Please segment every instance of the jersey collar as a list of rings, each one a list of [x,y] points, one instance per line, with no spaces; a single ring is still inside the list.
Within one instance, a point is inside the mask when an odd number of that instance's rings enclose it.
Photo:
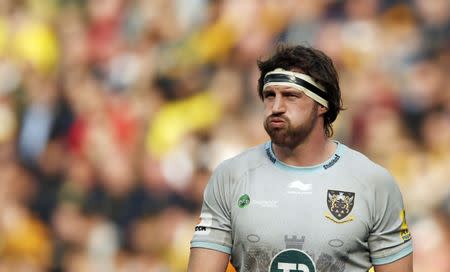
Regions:
[[[272,147],[272,141],[267,141],[264,146],[266,154],[269,160],[278,168],[289,171],[299,173],[310,173],[320,171],[325,171],[333,167],[337,163],[338,163],[341,158],[343,153],[344,145],[337,141],[333,141],[337,144],[336,152],[332,155],[325,161],[319,164],[311,166],[304,167],[294,166],[287,164],[278,159],[275,154]]]

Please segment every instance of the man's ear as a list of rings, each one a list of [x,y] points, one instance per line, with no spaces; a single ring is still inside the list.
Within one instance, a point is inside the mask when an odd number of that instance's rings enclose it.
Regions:
[[[328,110],[329,109],[324,106],[319,104],[319,108],[318,111],[319,115],[321,115],[325,114]]]

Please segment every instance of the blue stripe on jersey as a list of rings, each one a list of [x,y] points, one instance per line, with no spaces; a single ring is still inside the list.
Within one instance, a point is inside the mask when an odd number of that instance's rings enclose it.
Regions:
[[[273,151],[271,141],[267,141],[265,145],[265,149],[267,154],[269,158],[275,166],[283,170],[295,172],[301,174],[310,173],[319,171],[323,171],[327,169],[332,167],[341,157],[344,152],[344,145],[336,141],[334,141],[337,145],[335,153],[326,161],[320,164],[312,166],[304,167],[295,166],[289,165],[277,159],[277,158]]]
[[[191,248],[203,248],[210,249],[218,251],[229,254],[231,254],[231,248],[226,246],[221,245],[209,242],[192,242],[191,244]]]
[[[413,248],[412,243],[413,242],[409,241],[409,245],[398,252],[392,255],[384,257],[378,258],[372,258],[372,264],[375,265],[381,265],[391,263],[400,259],[412,253],[413,252]]]

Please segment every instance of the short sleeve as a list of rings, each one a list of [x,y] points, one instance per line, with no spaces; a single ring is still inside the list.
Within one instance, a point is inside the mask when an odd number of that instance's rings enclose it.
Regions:
[[[230,254],[232,246],[231,231],[231,225],[230,218],[231,218],[229,201],[230,193],[229,187],[231,178],[225,166],[222,164],[215,170],[208,183],[204,191],[203,202],[200,217],[200,222],[195,228],[193,238],[191,241],[191,248],[206,248],[219,251]]]
[[[377,176],[375,183],[374,200],[374,210],[372,214],[373,225],[369,235],[368,241],[372,263],[375,265],[379,265],[391,263],[408,255],[413,251],[411,236],[406,221],[406,216],[401,193],[393,177],[384,169]]]

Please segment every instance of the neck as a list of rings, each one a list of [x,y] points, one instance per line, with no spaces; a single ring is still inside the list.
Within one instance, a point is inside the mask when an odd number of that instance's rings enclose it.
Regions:
[[[313,130],[309,136],[303,142],[296,146],[292,148],[290,147],[280,146],[272,143],[273,151],[279,160],[289,165],[296,166],[303,166],[303,167],[316,165],[321,163],[327,160],[336,150],[336,145],[333,141],[329,140],[322,130]]]

